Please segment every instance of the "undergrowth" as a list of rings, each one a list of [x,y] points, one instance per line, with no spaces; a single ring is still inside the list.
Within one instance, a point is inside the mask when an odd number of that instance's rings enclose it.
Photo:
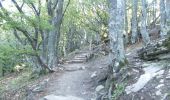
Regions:
[[[24,71],[22,72],[17,74],[13,74],[12,76],[12,74],[9,76],[1,77],[0,80],[0,97],[1,97],[6,93],[18,90],[23,88],[23,87],[28,85],[34,82],[35,80],[36,79],[31,79],[31,75],[32,71],[30,70],[26,70],[28,71]]]
[[[125,83],[120,83],[122,84],[116,84],[115,86],[115,90],[113,91],[112,100],[117,100],[124,91],[125,87]]]

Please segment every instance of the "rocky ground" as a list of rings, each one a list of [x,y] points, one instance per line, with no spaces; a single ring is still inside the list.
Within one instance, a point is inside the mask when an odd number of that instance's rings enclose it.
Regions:
[[[99,91],[104,88],[102,79],[104,79],[105,80],[107,72],[107,67],[109,63],[108,60],[108,56],[102,56],[95,58],[94,56],[90,61],[86,62],[88,60],[86,60],[81,56],[88,55],[87,53],[79,53],[81,54],[76,54],[74,58],[68,61],[67,60],[65,64],[63,64],[59,72],[54,73],[54,74],[45,80],[49,80],[48,81],[43,91],[34,92],[29,94],[27,97],[28,100],[36,100],[40,99],[45,100],[95,100],[96,96],[96,92]],[[79,58],[83,59],[81,62]]]
[[[134,68],[131,74],[132,78],[129,79],[125,88],[125,90],[119,99],[120,100],[170,100],[170,94],[169,96],[170,90],[170,84],[169,86],[170,80],[170,62],[168,59],[164,60],[160,60],[146,61],[142,60],[137,57],[137,52],[135,55],[136,50],[138,51],[140,48],[136,49],[133,49],[129,50],[127,57],[129,58],[130,66],[140,68],[140,70],[135,70]],[[136,74],[133,74],[134,73]]]
[[[60,67],[56,72],[48,75],[44,77],[40,80],[36,82],[32,85],[26,87],[26,100],[109,100],[107,99],[98,99],[98,96],[105,95],[105,82],[107,78],[109,61],[109,56],[98,52],[97,54],[93,53],[93,58],[91,55],[92,52],[88,51],[80,51],[77,53],[64,63]],[[170,100],[170,84],[169,86],[170,80],[170,62],[168,59],[162,60],[158,60],[148,61],[140,59],[137,53],[142,46],[142,44],[138,44],[130,46],[126,49],[126,55],[128,59],[129,63],[126,69],[129,69],[127,73],[123,73],[129,76],[124,80],[122,81],[124,89],[122,93],[117,98],[117,100]],[[113,95],[118,93],[114,92]],[[10,100],[9,98],[4,100]],[[13,99],[16,100],[21,100],[19,99]]]

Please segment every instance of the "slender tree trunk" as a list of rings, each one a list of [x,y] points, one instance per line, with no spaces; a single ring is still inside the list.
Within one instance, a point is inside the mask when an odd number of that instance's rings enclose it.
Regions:
[[[147,32],[146,23],[147,19],[146,21],[147,16],[146,7],[147,9],[146,4],[147,6],[146,1],[147,0],[142,0],[142,9],[141,22],[141,33],[143,40],[143,41],[145,44],[146,45],[150,42],[149,33]]]
[[[161,38],[163,38],[167,35],[166,28],[166,17],[165,4],[165,0],[160,0],[160,12],[161,18],[160,20],[161,32],[160,36],[161,34]]]
[[[116,29],[118,35],[117,36],[117,53],[116,51],[117,57],[117,62],[119,63],[122,62],[120,63],[125,63],[125,57],[124,46],[123,39],[123,35],[125,28],[124,29],[125,17],[125,0],[118,0],[117,3],[117,9],[116,24],[117,28]]]
[[[166,31],[170,31],[170,0],[166,0],[166,12],[167,24],[168,30]],[[169,32],[169,34],[170,34],[170,33]]]
[[[114,64],[113,60],[117,58],[113,55],[116,53],[117,36],[115,28],[116,24],[115,26],[116,21],[116,17],[114,16],[118,15],[116,13],[117,4],[117,0],[108,0],[109,2],[109,31],[110,45],[110,49],[111,49],[109,54],[110,62],[111,64]],[[113,66],[115,65],[111,65]]]
[[[157,17],[156,13],[157,15],[157,7],[156,9],[157,4],[157,0],[154,1],[153,12],[153,16],[152,14],[153,18],[153,21],[151,21],[155,23],[153,23],[154,25],[153,24],[154,28],[156,26],[156,22],[154,22]]]
[[[48,39],[48,32],[47,31],[45,32],[41,31],[42,45],[42,53],[41,57],[45,64],[46,63],[47,65],[47,59],[48,57],[47,53]]]
[[[129,43],[129,39],[128,36],[129,38],[128,34],[129,36],[128,31],[128,13],[126,9],[127,9],[127,2],[128,4],[127,0],[126,0],[125,5],[125,33],[126,31],[125,36],[125,41],[124,41],[126,45]]]
[[[138,6],[137,8],[138,4],[138,0],[133,0],[133,1],[132,5],[133,3],[132,7],[133,5],[132,14],[132,27],[131,28],[132,32],[132,36],[131,40],[132,44],[136,43],[137,37],[138,36],[137,33],[138,35],[137,30],[137,12]]]

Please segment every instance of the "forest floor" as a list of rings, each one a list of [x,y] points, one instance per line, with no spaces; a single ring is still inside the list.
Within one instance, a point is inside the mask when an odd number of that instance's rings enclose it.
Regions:
[[[62,100],[95,100],[95,90],[98,85],[100,85],[98,81],[99,79],[100,81],[101,77],[105,77],[106,75],[105,76],[107,69],[109,63],[108,56],[102,56],[102,55],[99,57],[90,59],[90,61],[82,63],[73,63],[63,64],[62,67],[64,68],[63,71],[59,70],[61,71],[54,73],[51,77],[47,78],[49,79],[47,87],[43,92],[37,94],[34,99],[37,100],[45,96],[47,97],[44,97],[48,100],[54,100],[54,98],[58,98],[56,100],[60,100],[59,97]],[[84,55],[81,53],[74,56],[79,56]],[[103,76],[102,74],[103,72]],[[49,96],[46,96],[47,95]]]
[[[107,55],[105,56],[100,54],[96,56],[95,56],[87,62],[79,63],[67,63],[63,64],[57,72],[44,76],[32,84],[25,87],[31,89],[31,93],[30,91],[26,89],[27,94],[27,100],[38,100],[43,98],[47,98],[44,100],[96,100],[96,91],[103,89],[105,78],[106,77],[109,63],[109,56]],[[135,44],[137,45],[129,46],[126,50],[126,55],[128,59],[129,63],[128,67],[132,67],[131,71],[129,71],[129,75],[128,79],[123,83],[127,84],[124,87],[125,90],[118,100],[170,100],[170,96],[169,98],[170,92],[170,84],[169,86],[170,80],[170,66],[169,61],[144,61],[138,58],[137,51],[141,48],[142,44]],[[16,93],[15,92],[15,97],[16,99],[13,98],[12,100],[20,100],[22,99],[17,99],[18,94]],[[76,56],[80,56],[83,54],[81,53],[74,55]],[[3,99],[6,100],[10,100],[12,99]],[[72,56],[71,59],[73,59]],[[89,52],[88,50],[87,53]]]
[[[150,61],[146,61],[139,59],[138,54],[137,56],[137,51],[142,47],[141,44],[137,44],[137,45],[130,46],[127,50],[127,54],[126,55],[129,61],[129,66],[135,68],[131,70],[130,76],[125,87],[125,91],[124,92],[119,99],[120,100],[170,100],[170,84],[169,86],[170,80],[170,61],[168,60],[163,60],[159,61],[159,60]],[[134,69],[136,68],[140,68],[140,70],[138,69]]]

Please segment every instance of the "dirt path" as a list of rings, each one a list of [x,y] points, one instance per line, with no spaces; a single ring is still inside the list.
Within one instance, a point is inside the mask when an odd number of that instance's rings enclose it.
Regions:
[[[60,99],[62,100],[72,100],[70,97],[70,96],[74,98],[79,98],[74,100],[95,100],[95,90],[98,85],[100,85],[97,81],[97,76],[102,73],[99,72],[104,72],[106,69],[108,65],[108,56],[103,56],[96,59],[92,59],[88,62],[84,63],[77,63],[65,64],[62,66],[66,69],[61,73],[58,73],[55,77],[55,73],[52,78],[51,76],[50,78],[47,87],[43,93],[40,97],[41,98],[47,95],[47,100],[60,100],[58,99],[54,99],[57,98],[53,96],[58,96],[65,99]],[[48,98],[47,94],[48,95],[50,96]],[[67,98],[68,96],[68,99]]]
[[[103,56],[96,58],[92,59],[88,62],[84,63],[72,63],[62,65],[65,69],[63,72],[54,74],[52,78],[51,76],[47,86],[47,87],[44,93],[39,97],[41,98],[48,95],[47,99],[45,100],[95,100],[95,97],[96,87],[102,84],[98,81],[103,77],[104,78],[109,63],[109,59],[108,56]],[[126,55],[129,61],[129,66],[139,68],[137,69],[132,69],[130,78],[128,80],[123,95],[117,100],[169,100],[169,94],[170,84],[169,86],[170,78],[170,72],[169,67],[168,69],[169,64],[163,61],[164,62],[152,61],[143,61],[137,58],[137,50],[142,46],[140,45],[137,46],[136,45],[129,47],[127,50]],[[81,55],[80,53],[79,58]],[[82,61],[77,61],[80,62]]]

